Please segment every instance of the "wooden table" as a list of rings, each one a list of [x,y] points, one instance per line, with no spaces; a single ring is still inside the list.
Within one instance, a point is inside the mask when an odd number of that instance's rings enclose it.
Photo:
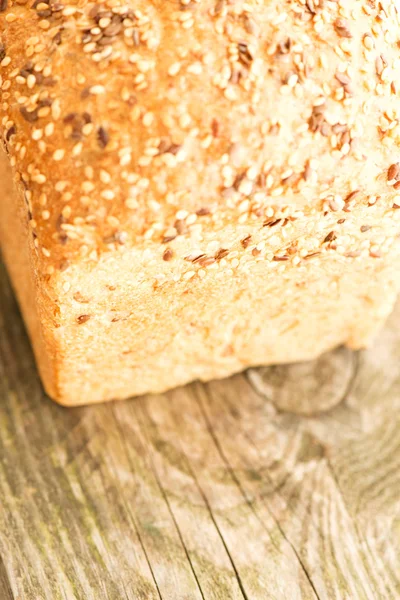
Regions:
[[[400,307],[371,350],[356,354],[342,348],[312,363],[275,368],[254,369],[229,380],[191,386],[166,394],[87,408],[65,409],[49,401],[41,389],[32,354],[4,269],[0,265],[0,600],[18,600],[197,600],[400,599]]]

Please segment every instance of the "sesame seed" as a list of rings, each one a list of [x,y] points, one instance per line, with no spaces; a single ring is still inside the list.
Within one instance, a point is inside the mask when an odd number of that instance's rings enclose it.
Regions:
[[[58,149],[54,152],[53,157],[53,159],[56,161],[60,161],[64,158],[65,154],[65,150],[63,149]]]
[[[89,88],[89,93],[93,95],[100,95],[105,93],[106,91],[105,87],[101,85],[94,85]]]
[[[171,76],[174,76],[178,74],[181,68],[181,63],[177,62],[170,66],[168,70],[168,74]]]

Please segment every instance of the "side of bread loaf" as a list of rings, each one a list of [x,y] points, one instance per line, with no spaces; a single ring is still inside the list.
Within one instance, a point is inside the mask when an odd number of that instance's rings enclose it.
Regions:
[[[193,380],[225,376],[246,366],[307,359],[340,343],[362,348],[375,333],[393,305],[400,284],[398,230],[400,171],[397,148],[400,135],[396,70],[399,65],[400,18],[394,1],[325,1],[191,0],[164,2],[156,0],[23,4],[9,0],[0,5],[1,132],[15,186],[0,198],[0,241],[18,294],[48,392],[63,404],[75,404],[162,390]]]

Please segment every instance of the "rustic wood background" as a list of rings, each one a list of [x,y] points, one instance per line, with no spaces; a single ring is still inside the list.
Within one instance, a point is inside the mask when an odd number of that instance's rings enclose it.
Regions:
[[[86,408],[65,409],[49,401],[42,391],[25,331],[4,268],[0,264],[0,600],[202,600],[400,599],[400,307],[371,350],[357,354],[341,348],[312,363],[275,368],[254,369],[225,381],[194,385],[163,395]]]

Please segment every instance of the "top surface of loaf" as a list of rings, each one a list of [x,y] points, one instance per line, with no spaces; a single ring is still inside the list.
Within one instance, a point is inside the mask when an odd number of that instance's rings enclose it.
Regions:
[[[398,89],[400,22],[395,0],[134,0],[106,0],[102,2],[39,0],[0,0],[0,133],[26,201],[34,242],[39,255],[57,268],[72,257],[95,257],[106,249],[137,245],[149,240],[162,246],[180,236],[193,235],[200,239],[203,231],[217,231],[230,224],[272,220],[284,211],[337,211],[359,200],[388,191],[400,176],[396,155],[400,132],[398,117]]]

